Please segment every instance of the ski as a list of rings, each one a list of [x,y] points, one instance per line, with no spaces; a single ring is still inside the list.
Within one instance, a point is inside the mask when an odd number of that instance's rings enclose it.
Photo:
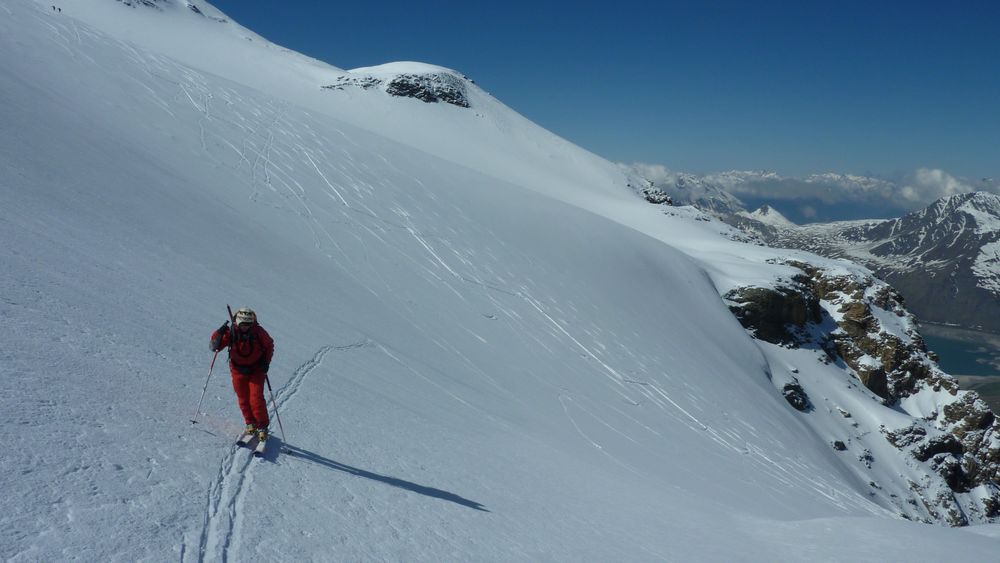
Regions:
[[[259,440],[254,449],[253,455],[259,458],[264,457],[266,449],[267,440]]]
[[[240,447],[244,447],[253,448],[253,441],[256,440],[256,433],[251,433],[245,432],[236,440],[236,445]]]

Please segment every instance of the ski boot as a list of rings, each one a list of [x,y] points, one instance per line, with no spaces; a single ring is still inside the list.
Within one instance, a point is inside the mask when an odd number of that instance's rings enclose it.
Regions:
[[[242,435],[238,438],[237,443],[240,446],[249,446],[250,442],[256,437],[257,433],[257,427],[253,424],[247,424],[247,425]]]
[[[256,435],[258,440],[253,453],[254,457],[259,458],[263,458],[266,456],[266,452],[268,436],[268,431],[266,427],[257,428],[257,433]]]

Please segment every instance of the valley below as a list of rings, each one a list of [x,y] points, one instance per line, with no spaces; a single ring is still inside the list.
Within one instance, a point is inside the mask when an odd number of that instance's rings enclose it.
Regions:
[[[1000,335],[950,326],[922,322],[921,332],[929,349],[938,355],[941,368],[958,379],[962,389],[974,390],[988,403],[994,412],[1000,412]]]

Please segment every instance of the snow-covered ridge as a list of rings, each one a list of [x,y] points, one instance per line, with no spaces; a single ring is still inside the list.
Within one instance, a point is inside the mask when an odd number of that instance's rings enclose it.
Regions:
[[[191,0],[185,0],[181,1],[175,0],[115,0],[126,6],[133,7],[141,7],[152,8],[158,10],[171,9],[178,6],[182,6],[201,16],[208,17],[220,23],[226,23],[229,21],[213,8],[210,10],[217,15],[209,15]]]
[[[90,30],[138,47],[144,52],[154,53],[182,63],[193,69],[268,91],[290,94],[301,84],[328,81],[342,74],[343,70],[275,44],[237,23],[208,2],[200,0],[87,0],[83,2],[64,3],[60,7],[65,18],[84,22]],[[51,2],[32,0],[47,10]],[[138,63],[149,65],[151,61],[145,60]]]
[[[199,71],[249,87],[303,109],[342,121],[462,166],[474,166],[480,172],[560,200],[587,206],[591,212],[609,215],[608,202],[627,192],[626,179],[616,166],[530,122],[455,71],[429,64],[408,62],[390,63],[349,71],[312,59],[274,44],[246,29],[203,0],[191,0],[203,13],[229,20],[223,25],[172,3],[172,9],[132,9],[116,1],[108,0],[82,10],[82,6],[68,6],[64,14],[81,19],[108,36],[167,57]],[[456,109],[451,103],[420,103],[415,110],[412,97],[455,101],[475,109],[442,119],[441,112]],[[402,74],[414,75],[397,83],[389,103],[385,103],[385,89]],[[579,197],[580,190],[590,191],[590,199]],[[485,150],[492,158],[480,157]]]

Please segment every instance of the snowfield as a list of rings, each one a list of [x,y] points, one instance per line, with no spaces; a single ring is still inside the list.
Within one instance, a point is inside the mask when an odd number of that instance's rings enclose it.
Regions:
[[[773,283],[792,269],[769,264],[777,251],[732,241],[729,228],[685,207],[666,214],[633,195],[618,167],[542,130],[466,81],[469,108],[390,95],[380,88],[324,89],[341,77],[428,73],[429,66],[409,63],[349,73],[265,42],[204,2],[87,0],[59,4],[14,0],[0,4],[0,376],[6,448],[0,459],[0,559],[15,561],[901,561],[988,561],[996,558],[1000,526],[954,529],[905,521],[889,501],[890,494],[906,498],[911,472],[875,433],[869,438],[881,491],[874,494],[857,460],[830,447],[840,436],[834,404],[873,425],[905,426],[909,415],[882,407],[842,368],[817,361],[815,351],[787,349],[752,340],[719,296],[740,285]],[[243,424],[221,354],[196,424],[190,424],[211,362],[208,334],[226,319],[225,304],[253,306],[277,345],[270,376],[283,427],[263,461],[231,445]],[[793,410],[775,387],[792,373],[832,405],[809,415]]]

